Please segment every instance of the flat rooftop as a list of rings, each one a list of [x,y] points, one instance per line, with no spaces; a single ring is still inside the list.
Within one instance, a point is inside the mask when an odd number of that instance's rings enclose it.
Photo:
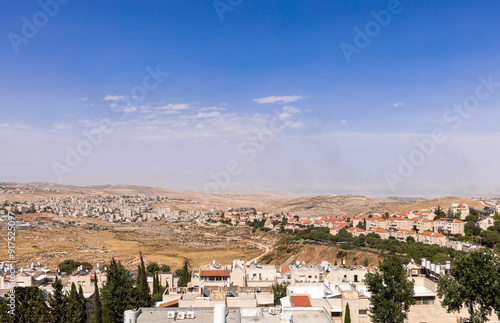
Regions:
[[[137,323],[160,323],[177,322],[177,320],[167,318],[168,312],[185,312],[192,311],[196,314],[194,319],[185,319],[186,323],[213,323],[214,308],[141,308],[142,313],[138,316]],[[280,323],[281,312],[274,315],[269,313],[269,308],[226,308],[226,322],[229,323]],[[283,313],[293,315],[294,322],[309,323],[333,323],[328,314],[321,308],[311,307],[305,308],[288,308],[283,310]]]

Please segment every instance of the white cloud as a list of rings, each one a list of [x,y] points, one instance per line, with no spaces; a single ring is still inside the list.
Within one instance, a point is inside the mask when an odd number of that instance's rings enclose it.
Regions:
[[[279,117],[284,119],[285,118],[289,118],[293,116],[293,115],[301,112],[302,111],[292,106],[285,106],[284,108],[283,106],[283,111],[279,116]]]
[[[124,96],[112,95],[107,95],[102,99],[105,101],[117,101],[124,100]]]
[[[306,126],[302,121],[298,121],[293,123],[288,127],[296,129],[306,128]]]
[[[79,120],[76,122],[84,127],[98,127],[99,123],[98,121],[93,121],[86,119],[81,119],[83,120]]]
[[[303,99],[303,96],[298,95],[295,95],[291,96],[269,96],[267,97],[254,99],[253,101],[259,104],[274,103],[285,103],[294,102]]]
[[[22,124],[16,122],[16,123],[11,124],[7,123],[0,124],[0,128],[10,128],[19,129],[32,130],[32,127]]]
[[[128,107],[121,110],[124,112],[129,113],[137,111],[138,110],[134,107]]]
[[[341,124],[343,125],[347,124],[347,121],[345,120],[341,120]]]
[[[407,104],[400,102],[396,102],[398,103],[394,103],[393,106],[395,108],[401,107],[405,107],[406,105]]]
[[[72,128],[70,125],[63,123],[54,123],[52,126],[52,131],[55,131],[68,130]]]
[[[189,116],[184,116],[187,118],[195,119],[202,118],[212,118],[221,116],[221,113],[217,111],[214,111],[210,112],[199,112],[198,114]]]
[[[186,110],[191,108],[190,104],[167,104],[167,105],[156,107],[156,109],[163,110]]]
[[[178,114],[182,113],[178,110],[165,110],[167,111],[162,111],[159,113],[168,115],[171,114]]]
[[[227,109],[225,108],[218,107],[212,106],[214,107],[205,107],[195,110],[198,111],[202,111],[200,112],[207,111],[223,111]]]

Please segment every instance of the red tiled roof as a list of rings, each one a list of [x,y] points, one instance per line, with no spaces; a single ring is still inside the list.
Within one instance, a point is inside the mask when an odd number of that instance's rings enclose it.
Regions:
[[[424,231],[426,232],[422,232],[421,235],[430,236],[440,237],[444,237],[444,235],[436,232]]]
[[[386,230],[381,228],[372,228],[371,231],[381,233],[387,233],[390,232]]]
[[[410,230],[403,229],[399,229],[398,231],[403,233],[410,234],[414,234],[416,233]]]
[[[311,303],[308,295],[292,295],[291,298],[293,307],[311,307]]]
[[[200,277],[216,277],[214,276],[221,277],[229,277],[230,275],[230,270],[201,270],[200,273]]]
[[[283,273],[286,273],[290,271],[290,267],[285,267],[281,269],[282,274]]]
[[[355,227],[353,228],[348,228],[347,231],[355,231],[364,232],[366,231],[360,228]]]
[[[457,219],[445,218],[441,218],[435,221],[444,221],[456,223],[465,223],[462,221]]]
[[[419,221],[424,222],[433,222],[430,220],[425,218],[421,218],[415,217],[408,220],[417,222]]]
[[[180,299],[174,299],[176,300],[172,300],[167,302],[162,303],[158,306],[159,308],[172,307],[178,307],[178,304]]]

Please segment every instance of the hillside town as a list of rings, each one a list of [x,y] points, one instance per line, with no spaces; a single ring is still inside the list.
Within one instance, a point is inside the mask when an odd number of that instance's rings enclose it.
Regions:
[[[443,208],[439,205],[426,209],[333,216],[301,216],[284,212],[258,210],[253,207],[201,210],[203,209],[182,210],[176,207],[176,203],[197,204],[197,201],[173,199],[167,197],[136,194],[110,195],[93,195],[81,194],[76,196],[47,198],[42,200],[18,202],[5,201],[0,207],[0,223],[5,231],[9,228],[15,215],[33,213],[53,213],[49,221],[15,222],[16,230],[35,230],[47,226],[72,226],[101,230],[104,224],[111,225],[151,223],[166,225],[170,222],[190,223],[195,228],[222,228],[249,227],[253,232],[262,231],[308,241],[307,235],[316,231],[327,232],[333,238],[347,235],[353,238],[367,237],[362,247],[369,247],[370,237],[410,244],[416,242],[455,250],[465,254],[484,247],[473,235],[497,228],[499,206],[495,200],[490,199],[483,209],[475,209],[464,203],[453,203]],[[123,311],[123,318],[126,323],[160,322],[187,320],[194,322],[212,322],[222,312],[227,314],[224,322],[287,322],[309,322],[313,316],[315,322],[343,322],[348,314],[352,323],[370,322],[371,294],[366,285],[366,274],[378,272],[379,268],[359,263],[346,266],[342,256],[339,264],[326,261],[307,263],[298,260],[285,267],[265,262],[266,256],[262,255],[251,261],[235,259],[231,264],[219,264],[216,260],[185,272],[186,276],[178,271],[153,270],[146,280],[149,292],[158,295],[158,286],[162,287],[161,293],[152,306]],[[80,265],[68,273],[58,268],[47,268],[41,261],[20,269],[7,262],[0,263],[0,298],[6,299],[13,287],[39,289],[47,302],[55,294],[54,283],[60,280],[64,295],[71,295],[76,285],[88,302],[93,302],[96,291],[105,288],[109,278],[109,264]],[[453,260],[435,264],[425,259],[413,259],[404,266],[407,277],[414,282],[413,295],[414,304],[408,314],[408,322],[428,322],[435,320],[452,323],[467,315],[467,309],[450,314],[441,304],[437,284],[438,278],[450,275]],[[128,281],[139,284],[141,274],[139,270],[127,268]],[[86,218],[102,220],[101,224],[87,222]],[[488,316],[494,323],[495,316]],[[276,286],[283,286],[280,292]]]
[[[475,244],[456,240],[454,235],[464,235],[466,223],[471,209],[467,204],[454,203],[446,208],[434,207],[427,210],[420,210],[352,215],[301,217],[297,215],[281,214],[265,211],[256,211],[254,207],[236,208],[203,210],[197,209],[187,210],[173,209],[169,206],[155,207],[155,205],[168,203],[174,207],[180,200],[166,197],[142,195],[106,195],[102,196],[80,195],[62,198],[52,198],[36,201],[13,202],[5,201],[0,207],[0,221],[6,221],[8,211],[15,214],[48,212],[60,216],[52,218],[53,223],[67,224],[70,218],[95,218],[115,223],[134,223],[160,221],[167,222],[189,221],[201,226],[214,224],[247,225],[257,222],[263,222],[263,229],[279,232],[297,232],[311,228],[329,228],[330,234],[337,235],[341,229],[345,229],[354,236],[376,234],[383,239],[395,238],[406,242],[409,238],[415,241],[466,251],[475,248]],[[496,222],[493,215],[500,211],[500,206],[494,198],[485,200],[486,209],[474,224],[481,230],[486,230]],[[18,229],[34,229],[40,224],[36,222],[24,223],[17,221]],[[99,228],[99,225],[72,221],[75,226]],[[195,205],[198,201],[187,201]]]
[[[371,305],[369,299],[371,295],[365,283],[365,276],[369,273],[374,273],[377,269],[364,266],[338,266],[324,261],[318,264],[308,264],[298,261],[291,266],[279,267],[241,260],[235,260],[230,264],[218,264],[215,259],[211,264],[202,265],[191,272],[190,280],[185,287],[179,286],[179,278],[171,272],[155,272],[162,286],[166,286],[161,299],[151,308],[124,311],[124,322],[131,323],[154,322],[171,322],[185,319],[194,322],[208,322],[220,308],[231,309],[232,315],[238,314],[240,321],[227,319],[226,322],[247,322],[243,318],[252,318],[252,322],[274,322],[273,318],[284,317],[292,318],[294,322],[305,322],[301,319],[313,316],[317,317],[319,322],[335,323],[344,321],[347,303],[349,305],[351,322],[358,323],[370,322],[369,313]],[[80,266],[69,275],[59,270],[47,268],[41,263],[33,264],[27,268],[17,271],[14,279],[9,273],[9,265],[2,263],[0,269],[2,276],[0,283],[0,292],[4,293],[12,287],[12,281],[19,287],[38,287],[46,299],[54,292],[52,285],[57,277],[63,284],[63,291],[69,294],[72,283],[83,290],[85,298],[92,300],[95,292],[94,285],[96,278],[99,289],[104,287],[107,280],[106,269],[99,264],[89,271]],[[437,290],[437,281],[440,276],[451,275],[451,263],[434,264],[424,258],[404,265],[408,277],[414,281],[413,296],[415,302],[408,315],[408,322],[429,322],[434,320],[453,323],[459,318],[467,315],[466,309],[456,313],[448,313],[441,305]],[[274,286],[281,285],[285,287],[284,292],[276,299]],[[151,292],[153,292],[153,277],[148,277],[147,281]],[[130,270],[131,278],[137,279],[137,271]]]

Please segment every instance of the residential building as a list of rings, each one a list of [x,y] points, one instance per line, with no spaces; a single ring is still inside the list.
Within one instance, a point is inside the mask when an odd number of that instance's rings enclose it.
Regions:
[[[480,220],[476,223],[477,227],[481,228],[483,230],[487,230],[490,226],[494,226],[494,225],[496,221],[493,217],[489,216],[486,217]]]

